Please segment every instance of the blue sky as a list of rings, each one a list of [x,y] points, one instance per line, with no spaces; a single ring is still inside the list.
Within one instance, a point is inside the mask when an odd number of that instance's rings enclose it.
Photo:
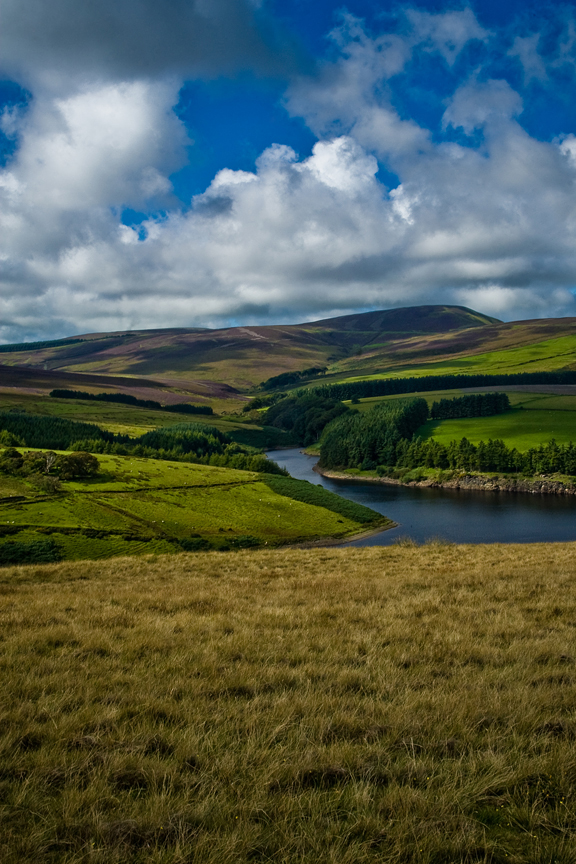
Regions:
[[[212,326],[303,321],[361,310],[427,303],[458,303],[506,319],[576,315],[576,197],[576,11],[573,3],[479,1],[474,3],[277,0],[172,0],[162,6],[153,0],[53,0],[48,11],[44,0],[0,0],[0,340],[5,341],[55,337],[79,332],[161,326]]]

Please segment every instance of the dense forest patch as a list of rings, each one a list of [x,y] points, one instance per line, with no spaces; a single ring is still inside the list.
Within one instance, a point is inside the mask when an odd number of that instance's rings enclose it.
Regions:
[[[173,403],[169,405],[161,405],[158,401],[140,399],[130,394],[114,392],[108,392],[92,393],[61,388],[52,390],[49,394],[50,397],[117,403],[130,405],[134,407],[145,408],[151,410],[166,411],[178,413],[209,415],[213,414],[212,406],[186,403]]]
[[[576,476],[576,447],[570,442],[561,445],[552,440],[521,452],[515,447],[509,447],[500,439],[491,439],[474,444],[465,437],[445,444],[434,437],[423,438],[417,435],[430,413],[435,418],[447,418],[496,415],[509,409],[510,403],[506,394],[485,393],[434,402],[430,411],[424,399],[394,400],[377,403],[372,410],[360,413],[345,415],[327,426],[321,440],[319,466],[325,468],[351,468],[372,471],[384,476],[396,469],[434,468],[467,471],[513,473],[527,476],[557,474]]]
[[[18,411],[0,413],[0,445],[82,451],[101,454],[112,453],[160,459],[178,460],[267,473],[286,474],[284,470],[261,454],[233,440],[230,435],[215,427],[197,423],[181,423],[149,431],[135,439],[109,432],[95,425],[52,416],[38,415]]]

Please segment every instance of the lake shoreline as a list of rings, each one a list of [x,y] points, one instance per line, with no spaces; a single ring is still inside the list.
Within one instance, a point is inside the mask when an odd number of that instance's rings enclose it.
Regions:
[[[377,535],[391,529],[400,527],[398,523],[385,517],[381,523],[363,531],[343,537],[327,537],[288,545],[282,548],[299,549],[306,549],[330,547],[337,547],[369,538]]]
[[[434,478],[429,478],[424,480],[404,482],[399,478],[351,475],[322,468],[315,464],[312,470],[320,475],[331,479],[358,482],[372,483],[413,488],[427,488],[462,489],[475,491],[508,492],[535,494],[576,496],[576,485],[545,478],[528,480],[504,477],[496,475],[475,475],[467,474],[441,482]]]
[[[364,540],[336,539],[336,548],[375,546],[388,547],[404,537],[409,537],[420,545],[433,538],[441,538],[454,544],[561,542],[576,542],[576,494],[508,494],[483,488],[483,494],[476,494],[476,490],[419,487],[392,477],[388,483],[381,478],[327,471],[325,476],[312,468],[319,458],[300,449],[275,453],[273,457],[295,477],[316,484],[320,483],[327,489],[347,499],[364,505],[393,520],[398,527],[377,532]],[[427,471],[440,481],[451,476],[450,472]],[[572,477],[559,477],[567,483]],[[412,477],[419,479],[415,471]]]

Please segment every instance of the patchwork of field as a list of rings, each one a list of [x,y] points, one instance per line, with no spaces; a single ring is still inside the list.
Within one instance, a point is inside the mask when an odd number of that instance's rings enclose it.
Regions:
[[[262,448],[268,446],[268,440],[271,436],[279,439],[273,443],[281,446],[282,440],[286,440],[285,446],[290,446],[291,439],[278,429],[274,434],[262,432],[262,428],[251,423],[242,421],[241,417],[210,415],[190,415],[165,411],[151,410],[118,403],[53,398],[23,393],[4,392],[0,391],[0,411],[15,409],[34,414],[55,416],[70,420],[93,423],[104,429],[117,434],[128,435],[134,438],[154,429],[186,422],[192,422],[213,426],[228,434],[240,443]]]
[[[518,387],[513,391],[498,388],[502,393],[506,391],[513,409],[500,415],[437,421],[429,421],[417,431],[422,438],[433,437],[443,444],[465,437],[476,445],[480,440],[501,439],[510,447],[523,451],[554,439],[561,444],[576,442],[576,395],[564,395],[532,392],[535,387],[523,388]],[[369,398],[363,399],[352,407],[362,412],[371,410],[376,404],[385,401],[418,397],[425,398],[429,405],[443,398],[450,399],[474,392],[485,392],[491,389],[484,387],[461,390],[449,390]]]
[[[0,382],[40,393],[59,387],[121,390],[141,398],[153,398],[163,403],[179,401],[198,401],[220,412],[241,410],[249,394],[267,379],[281,373],[313,367],[325,367],[327,375],[307,381],[308,387],[320,382],[354,381],[375,378],[450,374],[547,371],[576,368],[576,318],[534,320],[503,323],[463,307],[423,306],[358,314],[298,325],[226,328],[222,330],[173,329],[84,335],[56,344],[0,352]]]
[[[1,766],[0,855],[3,864],[75,864],[84,860],[98,864],[251,862],[361,864],[488,862],[492,864],[573,864],[576,845],[576,665],[574,643],[576,612],[575,544],[458,547],[432,544],[422,547],[262,551],[135,558],[0,569]]]
[[[31,542],[48,537],[55,542],[65,559],[104,558],[116,555],[182,551],[182,541],[217,549],[246,545],[277,545],[350,535],[363,531],[362,521],[330,509],[293,498],[275,491],[266,475],[230,469],[132,457],[99,456],[101,475],[83,482],[62,483],[62,492],[47,495],[25,480],[0,476],[0,554],[4,543]]]
[[[163,404],[172,404],[178,402],[191,402],[199,404],[210,404],[214,410],[236,410],[246,403],[246,398],[233,388],[217,381],[200,381],[193,378],[155,379],[127,375],[76,373],[50,368],[50,364],[42,360],[42,353],[33,350],[20,354],[4,353],[0,345],[0,392],[7,395],[22,393],[35,396],[47,396],[52,389],[61,388],[94,392],[110,391],[127,393],[141,399],[152,399]],[[12,365],[20,362],[24,365]]]

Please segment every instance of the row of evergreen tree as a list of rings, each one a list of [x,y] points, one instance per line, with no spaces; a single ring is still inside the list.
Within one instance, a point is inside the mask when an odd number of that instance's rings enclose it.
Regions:
[[[405,394],[438,390],[459,389],[469,387],[499,387],[503,385],[554,385],[576,384],[576,370],[561,370],[554,372],[507,373],[497,374],[438,375],[404,378],[384,378],[333,384],[323,384],[307,389],[299,389],[294,395],[314,394],[321,398],[345,400],[400,394]]]
[[[55,347],[72,345],[86,341],[83,338],[65,339],[39,341],[35,342],[21,343],[15,343],[0,345],[0,353],[10,353],[15,352],[36,350]]]
[[[476,445],[464,438],[445,445],[434,439],[413,438],[428,416],[427,402],[420,397],[409,400],[397,400],[385,402],[365,413],[349,412],[332,422],[325,430],[321,440],[321,453],[319,465],[326,468],[359,468],[385,474],[396,468],[414,469],[419,467],[486,472],[519,473],[529,476],[558,473],[572,476],[576,475],[576,447],[571,443],[562,446],[553,440],[523,452],[510,448],[500,439],[482,441]],[[448,406],[446,416],[454,416]]]
[[[157,401],[140,399],[130,394],[120,393],[92,393],[62,388],[52,390],[49,395],[54,398],[63,398],[126,404],[131,406],[145,408],[150,410],[167,411],[179,413],[202,415],[213,415],[213,410],[211,406],[197,405],[186,403],[178,403],[163,406]]]
[[[103,429],[94,424],[47,415],[35,415],[19,411],[0,412],[0,430],[10,434],[19,445],[40,449],[59,450],[81,449],[71,446],[74,442],[80,439],[88,439],[101,441],[105,443],[128,444],[131,440],[128,436],[118,435]]]
[[[510,402],[507,394],[499,392],[489,393],[471,394],[450,399],[443,398],[433,403],[430,412],[430,418],[434,420],[478,417],[496,415],[510,409]]]
[[[351,410],[339,400],[319,397],[316,392],[301,391],[301,395],[286,396],[275,403],[265,412],[262,418],[265,425],[285,430],[291,434],[296,443],[306,446],[316,443],[324,430],[332,421]],[[485,416],[502,412],[511,406],[505,393],[480,393],[449,400],[444,399],[434,403],[431,416],[435,419],[451,417],[462,417]],[[383,408],[384,413],[393,409]]]
[[[273,376],[260,384],[260,388],[264,390],[271,390],[277,388],[288,387],[308,378],[317,377],[326,373],[328,367],[311,367],[306,369],[282,373],[276,376]]]
[[[102,430],[96,425],[43,415],[33,415],[22,412],[0,412],[0,446],[11,447],[23,446],[51,450],[68,450],[104,454],[132,455],[149,458],[174,460],[254,471],[272,474],[287,474],[277,464],[235,442],[225,433],[214,427],[196,423],[182,423],[150,431],[135,439]]]
[[[561,446],[553,440],[524,452],[520,452],[515,448],[508,448],[502,440],[498,439],[473,444],[464,437],[459,441],[453,441],[445,445],[433,439],[424,440],[417,438],[411,441],[404,439],[396,443],[394,460],[386,463],[380,472],[386,474],[388,467],[407,468],[428,467],[485,472],[520,473],[530,476],[557,473],[576,476],[576,447],[571,443]]]

